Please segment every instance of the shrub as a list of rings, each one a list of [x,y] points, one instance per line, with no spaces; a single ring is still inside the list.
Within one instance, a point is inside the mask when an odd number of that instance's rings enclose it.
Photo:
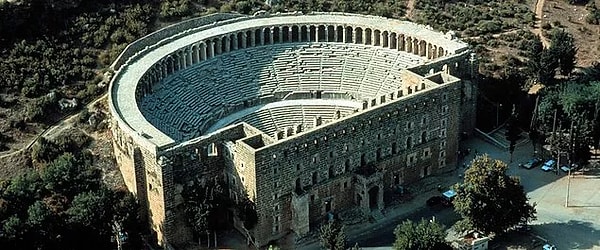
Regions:
[[[544,22],[541,26],[542,29],[547,30],[551,29],[552,27],[552,25],[548,22]]]

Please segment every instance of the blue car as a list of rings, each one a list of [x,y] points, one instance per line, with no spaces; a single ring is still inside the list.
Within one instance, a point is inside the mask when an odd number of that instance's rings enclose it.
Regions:
[[[546,161],[541,168],[542,170],[547,172],[553,170],[554,170],[555,164],[556,166],[556,161],[552,159],[547,161]]]

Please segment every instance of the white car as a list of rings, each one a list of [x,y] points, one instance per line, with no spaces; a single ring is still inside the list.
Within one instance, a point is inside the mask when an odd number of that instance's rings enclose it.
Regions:
[[[549,244],[545,244],[543,247],[544,250],[556,250],[557,248],[553,245]]]

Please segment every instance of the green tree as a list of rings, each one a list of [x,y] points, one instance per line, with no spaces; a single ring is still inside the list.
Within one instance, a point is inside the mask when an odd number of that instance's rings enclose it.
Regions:
[[[434,221],[427,221],[421,218],[421,221],[417,223],[407,220],[398,225],[394,231],[396,239],[393,245],[394,249],[403,250],[437,249],[441,249],[448,244],[445,242],[446,232],[442,225]]]
[[[576,57],[577,49],[575,45],[575,41],[572,35],[565,31],[557,29],[553,31],[551,35],[552,37],[550,46],[550,50],[554,57],[557,61],[561,72],[564,75],[569,75],[575,67],[576,61]]]
[[[92,190],[97,190],[101,184],[100,173],[98,169],[89,166],[79,161],[70,153],[64,153],[45,167],[41,174],[41,178],[45,184],[45,188],[50,191],[63,194],[68,197],[72,197],[81,192]]]
[[[526,64],[528,73],[531,77],[528,82],[531,83],[524,86],[525,90],[529,89],[533,84],[550,84],[555,75],[555,71],[558,66],[558,63],[555,58],[550,51],[544,48],[539,36],[535,36],[532,40],[528,41],[526,49],[526,53],[528,60]]]
[[[346,243],[346,236],[344,230],[344,226],[335,220],[334,222],[330,222],[325,224],[321,226],[320,231],[319,237],[322,247],[331,250],[338,250],[345,249]]]
[[[540,102],[538,119],[540,127],[547,137],[547,142],[551,145],[557,146],[555,152],[570,152],[572,161],[584,163],[590,158],[590,146],[598,145],[598,141],[600,141],[600,98],[600,83],[594,81],[586,84],[575,82],[566,82],[558,86],[554,86],[545,90]],[[554,119],[556,113],[556,126]]]
[[[58,145],[42,136],[38,140],[32,147],[31,156],[34,160],[41,162],[49,162],[56,158],[60,153]]]
[[[110,201],[105,190],[100,190],[98,191],[90,191],[81,193],[74,197],[70,207],[66,212],[69,222],[81,226],[92,229],[99,234],[107,234],[106,228],[111,221],[111,211],[109,201]]]
[[[492,233],[499,234],[516,225],[535,219],[535,204],[529,204],[528,199],[518,179],[505,175],[509,165],[501,161],[493,159],[486,155],[480,155],[475,158],[465,173],[465,178],[464,183],[455,185],[457,195],[453,202],[456,210],[463,218],[456,226],[458,231],[465,232],[472,229],[488,234]]]

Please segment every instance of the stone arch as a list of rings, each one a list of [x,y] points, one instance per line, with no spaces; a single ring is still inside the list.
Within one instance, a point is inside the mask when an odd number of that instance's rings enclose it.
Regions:
[[[320,42],[326,42],[328,38],[327,35],[327,27],[323,25],[319,25],[318,27],[317,25],[315,41]]]
[[[413,38],[412,51],[413,54],[418,55],[420,54],[419,50],[419,46],[420,42],[417,38]]]
[[[271,38],[271,29],[267,27],[263,28],[262,27],[261,45],[267,45],[272,43]]]
[[[363,29],[361,27],[357,27],[355,30],[354,34],[356,39],[353,41],[355,44],[359,44],[364,43],[363,34]]]
[[[310,29],[306,26],[304,26],[304,25],[300,27],[300,42],[308,42],[309,40],[309,33]]]
[[[396,33],[394,32],[393,31],[390,35],[390,41],[389,48],[392,49],[397,49],[398,47],[397,48],[398,42],[398,38]]]
[[[281,37],[282,32],[281,28],[277,26],[276,26],[271,29],[273,39],[272,43],[274,44],[277,43],[281,43],[283,38],[282,35]]]
[[[262,36],[262,29],[256,29],[255,31],[254,29],[253,39],[251,39],[251,42],[249,47],[252,47],[260,45],[261,38]]]
[[[345,30],[343,26],[336,26],[335,31],[336,32],[335,35],[336,37],[335,42],[343,42],[344,34]]]
[[[233,34],[228,34],[229,42],[230,51],[237,50],[238,46],[237,35],[237,33]]]
[[[181,59],[179,54],[177,53],[176,52],[173,56],[173,73],[179,71],[181,68]]]
[[[236,34],[237,46],[239,48],[245,48],[245,42],[246,42],[244,38],[244,34],[246,34],[243,32],[239,32]]]
[[[373,45],[373,32],[371,28],[365,28],[364,30],[364,34],[363,43],[367,45]]]
[[[353,38],[353,34],[354,32],[352,27],[348,26],[344,28],[345,39],[344,43],[352,43],[354,42]]]
[[[199,61],[199,51],[198,44],[193,44],[191,48],[192,52],[192,64],[197,64]]]
[[[300,33],[299,35],[300,30],[299,26],[294,25],[294,26],[291,27],[291,42],[299,42],[301,40],[300,37]]]
[[[315,42],[318,34],[317,33],[317,27],[313,25],[310,25],[309,28],[309,33],[308,42]]]
[[[413,49],[412,46],[413,44],[412,37],[406,37],[404,41],[405,41],[404,51],[406,51],[408,53],[412,53]]]
[[[382,39],[382,34],[380,30],[374,30],[373,36],[374,38],[373,45],[378,46],[382,46],[382,40],[383,40],[388,37],[386,37]]]
[[[419,40],[419,56],[426,56],[427,54],[427,42],[425,40],[421,40],[420,42]]]
[[[213,58],[220,54],[221,44],[219,39],[217,38],[213,38],[211,41],[210,46],[211,44],[210,49],[212,53],[211,54],[211,58]]]
[[[200,46],[200,61],[203,61],[207,59],[207,49],[206,44],[205,42],[201,42],[199,46]]]
[[[282,43],[291,42],[291,31],[289,26],[283,26],[282,29]]]
[[[433,59],[433,45],[431,43],[427,43],[427,58],[429,59]]]
[[[190,47],[188,47],[188,49],[187,47],[185,51],[186,59],[186,68],[189,67],[193,64],[193,58],[192,51]]]
[[[381,45],[382,47],[389,48],[390,33],[387,32],[389,31],[383,31],[381,36],[382,36]]]
[[[336,27],[332,25],[328,25],[327,27],[326,34],[327,34],[326,41],[329,42],[337,42],[337,34]]]
[[[398,48],[396,48],[400,51],[406,51],[406,46],[405,35],[403,34],[399,34],[398,37]]]
[[[369,208],[372,209],[379,209],[379,196],[380,189],[379,191],[379,186],[373,186],[368,190],[369,204]]]
[[[444,49],[443,47],[439,47],[438,50],[438,57],[443,57],[445,52],[444,53]]]

